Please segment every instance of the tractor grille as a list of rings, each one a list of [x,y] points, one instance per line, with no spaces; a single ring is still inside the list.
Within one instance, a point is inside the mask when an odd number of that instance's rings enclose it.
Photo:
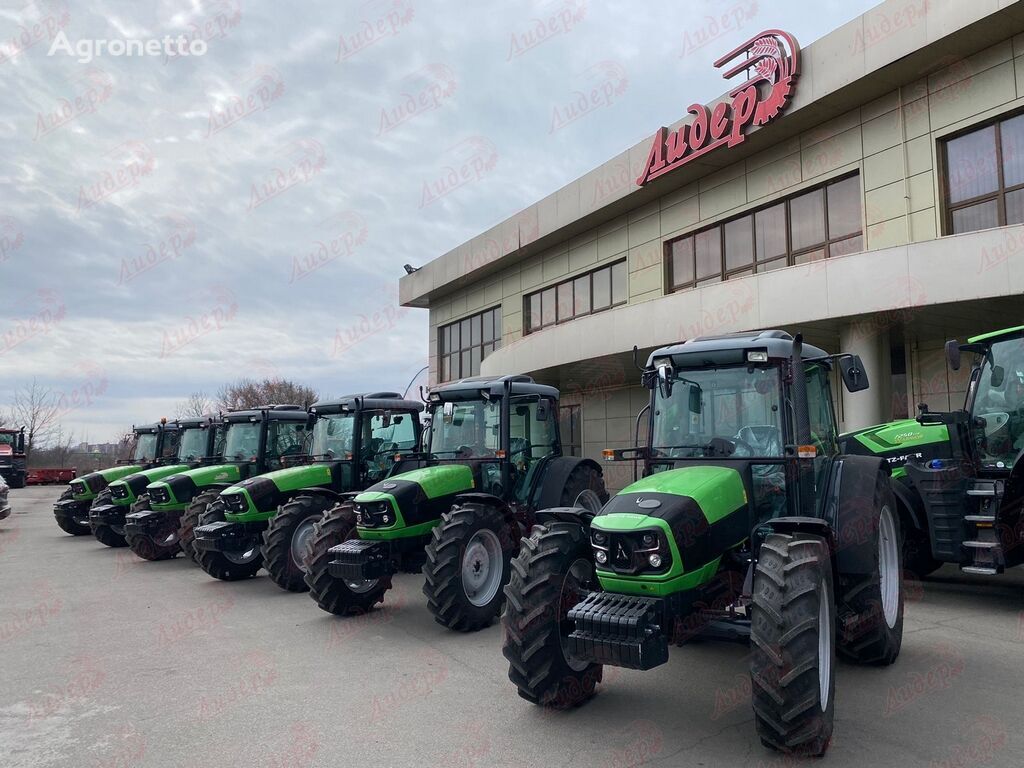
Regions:
[[[646,530],[626,532],[608,532],[593,528],[591,538],[599,568],[626,575],[635,575],[641,573],[656,573],[666,571],[671,565],[671,557],[670,550],[661,532],[654,530]],[[648,559],[653,553],[661,556],[661,563],[653,568]],[[603,551],[606,560],[602,561],[598,551]]]
[[[126,483],[119,483],[111,486],[111,498],[118,500],[125,500],[129,498],[129,489]]]
[[[70,484],[71,490],[73,495],[82,495],[86,493],[86,485],[84,481],[75,481]]]
[[[158,486],[150,491],[150,498],[152,503],[161,504],[165,504],[170,503],[170,496],[169,489],[165,486]]]
[[[354,509],[356,516],[357,524],[366,528],[384,527],[394,525],[396,517],[390,503],[386,501],[371,502],[356,504]]]
[[[232,513],[243,513],[247,510],[246,496],[242,493],[233,493],[229,494],[225,494],[220,497],[223,502],[226,511]]]

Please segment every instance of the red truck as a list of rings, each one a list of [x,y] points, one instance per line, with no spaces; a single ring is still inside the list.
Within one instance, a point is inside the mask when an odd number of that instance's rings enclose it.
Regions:
[[[38,468],[28,470],[26,481],[28,485],[67,484],[77,476],[76,468]]]

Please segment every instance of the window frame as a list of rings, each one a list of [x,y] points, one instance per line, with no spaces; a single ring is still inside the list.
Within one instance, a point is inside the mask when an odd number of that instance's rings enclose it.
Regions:
[[[774,264],[776,268],[797,265],[797,258],[819,251],[825,251],[824,259],[828,259],[832,247],[859,237],[863,240],[865,229],[863,194],[860,170],[854,170],[799,191],[780,199],[775,199],[736,215],[672,238],[663,244],[663,261],[665,293],[669,294],[693,289],[716,282],[722,282],[733,278],[765,273],[768,269],[758,269],[763,265]],[[692,279],[678,285],[673,283],[672,252],[674,244],[688,238],[695,240],[697,236],[718,228],[720,247],[720,272],[698,279],[695,262]],[[819,190],[825,197],[823,209],[825,241],[797,250],[793,249],[791,204],[793,200]],[[858,179],[861,218],[859,231],[832,238],[829,231],[828,200],[828,188],[853,178]],[[757,214],[779,206],[784,205],[785,231],[785,253],[759,261],[757,251]],[[749,216],[750,221],[752,250],[751,263],[727,269],[726,264],[727,257],[725,232],[726,226]]]
[[[552,284],[534,290],[523,295],[523,328],[526,335],[559,325],[584,317],[606,311],[627,304],[629,299],[629,279],[628,258],[624,257],[609,263],[601,265],[585,272],[576,274]],[[544,305],[541,299],[541,323],[535,327],[532,323],[531,301],[535,296],[539,297],[550,291],[553,292],[555,304],[555,318],[553,322],[544,322]],[[608,271],[609,305],[598,308],[594,308],[594,275],[604,271]],[[576,313],[577,304],[575,292],[577,282],[582,279],[586,279],[588,288],[588,311]],[[569,286],[571,296],[569,316],[560,317],[558,295],[562,286]],[[624,288],[621,301],[616,301],[615,268],[624,265]]]
[[[489,353],[501,347],[503,318],[501,312],[503,307],[499,304],[456,319],[437,327],[437,373],[439,382],[454,381],[479,374],[479,370],[473,372],[475,352],[479,352],[480,365]],[[467,321],[469,330],[466,341],[463,340],[463,334],[459,331],[459,348],[449,349],[445,342],[446,331],[450,339],[454,328],[460,328]],[[450,357],[458,363],[458,375],[453,376],[450,369],[446,371],[445,361]],[[485,316],[492,314],[491,321],[491,340],[485,340],[484,325]],[[472,340],[474,322],[477,318],[480,323],[480,343],[474,344]],[[468,370],[463,370],[464,358],[468,355]],[[490,348],[485,354],[485,348]]]
[[[941,150],[938,154],[939,166],[942,187],[943,223],[943,236],[981,231],[985,230],[969,230],[959,233],[953,231],[953,215],[956,211],[992,201],[996,201],[996,227],[984,228],[989,229],[1007,226],[1006,205],[1006,197],[1009,193],[1024,190],[1024,182],[1007,187],[1005,183],[1004,158],[1002,135],[1002,124],[1024,115],[1024,111],[1017,110],[940,137]],[[949,143],[972,133],[985,130],[990,127],[994,127],[995,141],[997,186],[995,191],[953,203],[951,201],[949,151]]]

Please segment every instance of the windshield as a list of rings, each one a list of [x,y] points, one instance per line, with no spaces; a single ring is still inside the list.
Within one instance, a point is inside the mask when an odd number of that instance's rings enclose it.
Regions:
[[[346,458],[352,453],[353,447],[354,425],[355,419],[353,414],[333,414],[318,418],[313,429],[312,454],[317,456],[324,455],[330,458]]]
[[[5,445],[14,445],[16,435],[13,433],[0,433],[0,444]]]
[[[177,455],[178,459],[184,461],[194,461],[205,456],[207,443],[207,430],[198,427],[184,429],[180,434],[180,440]]]
[[[782,457],[783,443],[779,374],[776,367],[760,367],[751,369],[740,367],[682,370],[675,373],[671,393],[667,398],[657,387],[653,418],[652,453],[653,457],[692,458],[711,456],[762,457]]]
[[[158,433],[145,433],[137,436],[137,440],[133,454],[134,461],[153,461],[156,457],[156,452],[158,437]]]
[[[979,428],[983,430],[983,439],[980,444],[982,463],[1011,468],[1016,457],[1024,447],[1024,338],[1015,338],[993,343],[990,349],[990,355],[983,359],[975,401],[974,414],[980,421]]]
[[[444,403],[433,408],[428,440],[429,453],[439,458],[493,458],[500,445],[500,401],[496,399],[489,401],[477,400]]]
[[[228,428],[223,455],[227,461],[249,461],[257,457],[259,449],[259,440],[261,427],[260,423],[240,422],[238,423],[230,423]]]

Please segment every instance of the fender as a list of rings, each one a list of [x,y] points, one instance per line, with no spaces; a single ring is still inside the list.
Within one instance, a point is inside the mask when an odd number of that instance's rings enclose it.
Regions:
[[[591,458],[561,456],[547,460],[543,473],[538,480],[540,492],[533,495],[536,500],[536,509],[541,510],[560,506],[562,502],[562,492],[569,477],[576,468],[581,465],[589,466],[603,477],[603,471],[599,464]]]
[[[922,532],[926,532],[925,515],[922,501],[916,487],[893,479],[890,483],[901,509],[901,516],[905,531],[911,529]]]
[[[880,476],[891,484],[889,467],[885,459],[869,456],[847,455],[835,460],[824,517],[834,529],[836,549],[836,567],[840,576],[864,576],[874,572],[876,559],[878,516],[874,504],[874,491]]]
[[[500,510],[507,525],[513,530],[525,535],[523,528],[519,523],[515,512],[510,505],[499,497],[492,494],[480,492],[469,492],[456,495],[453,501],[453,506],[459,503],[466,502],[481,504],[496,508]],[[518,539],[516,541],[518,548]]]
[[[564,524],[579,526],[584,532],[588,532],[594,516],[590,511],[580,507],[551,507],[537,512],[537,522],[548,527]]]

